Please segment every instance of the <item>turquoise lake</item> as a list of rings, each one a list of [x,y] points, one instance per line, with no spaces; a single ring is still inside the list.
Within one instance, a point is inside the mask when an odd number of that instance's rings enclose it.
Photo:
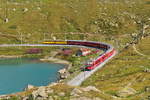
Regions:
[[[5,94],[9,94],[18,92],[23,91],[24,88],[29,84],[36,86],[44,86],[49,84],[49,83],[57,81],[59,79],[58,70],[59,70],[65,66],[61,64],[57,64],[42,62],[37,61],[39,60],[31,59],[23,59],[19,58],[17,59],[0,59],[0,95]]]

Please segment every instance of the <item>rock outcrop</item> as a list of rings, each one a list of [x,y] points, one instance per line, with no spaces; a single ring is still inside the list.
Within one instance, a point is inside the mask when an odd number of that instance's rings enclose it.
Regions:
[[[134,95],[136,93],[136,89],[135,91],[134,89],[129,87],[126,87],[122,89],[123,90],[118,91],[117,96],[122,97],[126,97],[132,95]]]
[[[95,86],[89,86],[85,88],[82,88],[82,90],[87,92],[90,91],[100,92],[102,91],[98,90]]]
[[[78,95],[82,93],[82,91],[80,89],[76,88],[75,88],[71,91],[70,95],[72,96],[76,96],[74,97],[78,96],[80,96]]]
[[[77,98],[72,98],[69,100],[103,100],[97,97],[93,98],[85,97],[79,97]]]
[[[69,75],[68,70],[67,72],[66,68],[62,69],[57,72],[61,75],[60,76],[61,79],[66,79]]]
[[[38,99],[41,98],[45,99],[49,96],[48,95],[46,92],[46,88],[42,86],[43,87],[39,87],[36,91],[33,91],[32,95],[34,99]]]

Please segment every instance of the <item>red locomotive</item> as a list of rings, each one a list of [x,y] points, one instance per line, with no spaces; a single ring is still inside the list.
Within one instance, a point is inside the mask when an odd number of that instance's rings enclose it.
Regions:
[[[110,52],[104,53],[101,55],[96,59],[92,61],[87,62],[85,65],[86,66],[85,69],[88,70],[92,70],[93,69],[102,63],[116,52],[115,51],[113,48]]]

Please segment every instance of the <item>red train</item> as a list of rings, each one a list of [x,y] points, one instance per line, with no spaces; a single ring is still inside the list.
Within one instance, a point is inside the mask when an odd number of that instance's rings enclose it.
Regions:
[[[70,45],[77,45],[90,47],[97,48],[97,49],[102,48],[100,49],[104,48],[102,49],[108,49],[108,46],[104,44],[101,44],[96,42],[92,42],[80,41],[67,41],[67,44]]]
[[[86,66],[85,69],[87,70],[91,70],[98,66],[99,65],[114,54],[115,52],[114,48],[110,45],[104,43],[94,42],[83,41],[79,41],[75,40],[76,41],[70,40],[68,41],[59,41],[47,42],[43,42],[44,44],[57,45],[72,45],[83,46],[90,47],[98,49],[101,49],[105,51],[104,53],[98,56],[95,60],[89,62],[84,66]]]
[[[115,51],[113,48],[111,51],[107,52],[107,51],[101,55],[96,59],[92,61],[87,62],[85,65],[85,69],[88,70],[92,70],[93,69],[102,63],[116,52]]]

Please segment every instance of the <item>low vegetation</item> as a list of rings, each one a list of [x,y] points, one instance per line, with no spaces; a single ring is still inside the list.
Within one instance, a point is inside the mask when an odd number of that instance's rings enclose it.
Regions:
[[[98,71],[82,84],[83,87],[90,85],[93,85],[103,93],[88,92],[90,93],[83,93],[82,96],[93,97],[95,96],[106,100],[117,99],[126,100],[149,99],[149,83],[150,83],[149,79],[150,75],[149,76],[150,69],[149,65],[150,55],[149,51],[150,47],[149,43],[150,39],[149,36],[150,34],[150,0],[0,0],[0,44],[13,44],[28,43],[32,44],[41,43],[44,41],[57,40],[81,40],[100,41],[105,42],[111,44],[118,50],[119,54],[102,69],[103,70]],[[27,57],[34,57],[38,55],[25,55],[25,51],[32,47],[11,47],[1,48],[0,46],[0,55],[24,55]],[[91,56],[77,58],[72,56],[65,59],[72,62],[75,68],[70,70],[72,72],[76,71],[78,72],[80,64],[79,63],[91,57]],[[71,92],[70,88],[66,85],[62,86],[54,87],[58,93],[59,92],[58,87],[65,92],[67,91],[66,97],[58,97],[57,99],[64,100],[71,99],[68,91]],[[43,57],[51,54],[51,51],[58,49],[57,47],[42,47],[43,53],[39,54],[38,57]],[[141,40],[137,38],[142,35],[147,37]],[[134,39],[136,44],[137,45],[132,45],[128,46]],[[53,93],[52,97],[54,100],[57,93]],[[12,100],[17,100],[19,97],[13,97]],[[124,91],[130,94],[123,94]],[[97,55],[93,55],[92,57],[98,56]]]
[[[88,79],[83,83],[81,87],[74,87],[63,84],[57,84],[49,85],[46,87],[39,87],[41,88],[45,88],[52,92],[49,93],[47,98],[54,100],[80,100],[78,99],[87,100],[102,100],[100,99],[109,100],[139,100],[137,99],[149,100],[149,96],[150,86],[149,87],[150,79],[149,81],[150,75],[150,69],[149,64],[150,54],[148,51],[150,48],[149,44],[150,38],[150,37],[147,37],[143,39],[137,44],[135,46],[138,51],[139,52],[147,56],[143,56],[136,52],[132,45],[124,51],[120,53],[109,62],[108,63],[108,64],[104,66],[104,68],[100,70],[95,73]],[[13,96],[8,100],[19,100],[27,97],[31,99],[28,100],[33,100],[35,94],[30,92],[25,92],[21,94],[17,94],[15,97]],[[40,88],[36,91],[41,90]],[[44,97],[40,97],[38,98],[42,98]]]
[[[138,34],[141,29],[142,29],[144,25],[148,25],[150,23],[149,18],[150,5],[148,0],[126,0],[128,1],[120,0],[104,0],[106,1],[98,0],[86,0],[80,1],[76,0],[40,0],[42,1],[36,0],[31,1],[27,0],[1,0],[0,9],[0,34],[1,38],[0,43],[21,43],[21,39],[23,43],[41,43],[44,39],[48,39],[52,40],[55,36],[57,40],[58,39],[78,39],[82,40],[84,39],[88,39],[86,33],[93,34],[107,35],[108,36],[124,34]],[[55,34],[59,32],[61,34]],[[6,18],[8,20],[6,23]],[[70,34],[73,32],[74,34]],[[84,34],[77,34],[82,33]],[[92,39],[95,40],[97,39]]]
[[[104,67],[102,70],[98,71],[93,75],[86,81],[81,85],[83,86],[87,86],[92,84],[105,93],[110,95],[115,96],[118,98],[122,98],[124,100],[136,100],[141,98],[142,99],[147,99],[149,95],[147,90],[146,92],[146,87],[149,87],[150,79],[149,81],[150,73],[149,75],[150,69],[150,64],[149,62],[150,58],[150,54],[148,51],[150,48],[150,43],[149,45],[150,37],[148,37],[143,39],[138,43],[140,44],[135,45],[138,51],[147,56],[145,56],[139,55],[133,48],[132,46],[127,49],[123,52],[119,54],[110,62],[106,65]],[[125,94],[122,96],[120,92],[122,90],[126,88],[133,88],[136,92],[135,94],[124,96]]]

